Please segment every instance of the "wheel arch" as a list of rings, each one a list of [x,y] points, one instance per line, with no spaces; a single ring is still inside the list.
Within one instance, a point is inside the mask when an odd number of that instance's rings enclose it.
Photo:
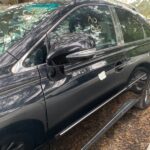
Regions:
[[[150,72],[150,63],[146,62],[142,63],[136,66],[134,70],[138,68],[144,68],[149,70]]]
[[[20,121],[12,124],[0,130],[0,139],[7,135],[17,134],[24,133],[25,133],[31,136],[35,145],[36,146],[37,146],[43,143],[46,138],[46,132],[44,128],[44,126],[42,122],[38,120],[22,120],[24,121]]]
[[[136,70],[139,68],[143,68],[148,70],[150,73],[150,63],[148,62],[144,62],[142,63],[141,63],[135,66],[132,70],[132,72],[131,72],[127,82],[127,84],[129,84],[131,79],[132,78],[135,71]]]

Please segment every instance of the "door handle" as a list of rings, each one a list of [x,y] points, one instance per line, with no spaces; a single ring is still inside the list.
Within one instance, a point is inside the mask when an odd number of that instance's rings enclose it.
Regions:
[[[124,69],[125,65],[125,61],[122,60],[118,61],[115,65],[115,71],[118,72],[122,71]]]

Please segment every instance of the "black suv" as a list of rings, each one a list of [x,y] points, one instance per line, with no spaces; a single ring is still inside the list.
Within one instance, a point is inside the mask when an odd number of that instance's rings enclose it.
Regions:
[[[78,2],[67,5],[55,2],[43,4],[44,3],[33,3],[14,6],[0,13],[0,110],[0,150],[31,150],[44,143],[47,139],[62,135],[91,114],[95,108],[99,108],[108,102],[118,93],[121,93],[126,86],[130,85],[128,89],[135,92],[138,96],[139,100],[136,106],[143,109],[150,105],[149,92],[150,50],[150,27],[145,18],[133,9],[123,6],[117,5],[103,1],[99,2],[92,2]],[[143,77],[137,81],[140,76]]]

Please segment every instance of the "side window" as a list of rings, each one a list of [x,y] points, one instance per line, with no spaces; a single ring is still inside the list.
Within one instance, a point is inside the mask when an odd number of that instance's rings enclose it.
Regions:
[[[129,11],[117,8],[116,7],[116,12],[118,16],[121,26],[124,38],[125,43],[131,42],[139,40],[144,39],[144,34],[143,29],[141,24],[138,20],[135,15],[130,12]]]
[[[148,23],[144,23],[143,25],[146,35],[146,37],[150,37],[150,25]]]
[[[61,42],[67,40],[63,37],[66,37],[65,35],[69,35],[67,37],[71,37],[72,34],[76,34],[81,33],[81,38],[85,34],[91,37],[95,42],[96,48],[99,49],[106,48],[117,45],[116,36],[113,23],[109,9],[107,6],[85,6],[81,8],[80,8],[68,16],[64,21],[60,23],[60,25],[55,28],[50,34],[51,40],[51,42],[55,44],[57,41],[61,40]],[[30,67],[41,64],[45,63],[46,59],[47,53],[46,47],[43,42],[26,58],[23,64],[26,67]]]
[[[98,49],[105,48],[116,45],[117,44],[116,39],[116,37],[113,23],[109,9],[107,6],[85,6],[81,8],[80,8],[68,16],[53,32],[60,37],[62,37],[66,34],[80,33],[89,35],[91,37],[95,40],[96,48]]]

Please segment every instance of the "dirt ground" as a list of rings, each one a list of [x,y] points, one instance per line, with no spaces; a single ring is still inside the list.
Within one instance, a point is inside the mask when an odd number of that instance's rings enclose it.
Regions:
[[[147,149],[149,144],[150,144],[150,108],[149,108],[145,110],[139,110],[136,108],[134,108],[131,110],[118,122],[100,139],[91,148],[91,150],[145,150]],[[83,145],[100,129],[109,118],[112,113],[116,111],[116,110],[122,103],[122,101],[124,101],[128,99],[128,97],[131,97],[131,93],[125,93],[115,99],[100,110],[88,118],[73,129],[65,135],[52,143],[51,144],[50,149],[53,150],[80,150]],[[44,149],[48,150],[48,148]]]

